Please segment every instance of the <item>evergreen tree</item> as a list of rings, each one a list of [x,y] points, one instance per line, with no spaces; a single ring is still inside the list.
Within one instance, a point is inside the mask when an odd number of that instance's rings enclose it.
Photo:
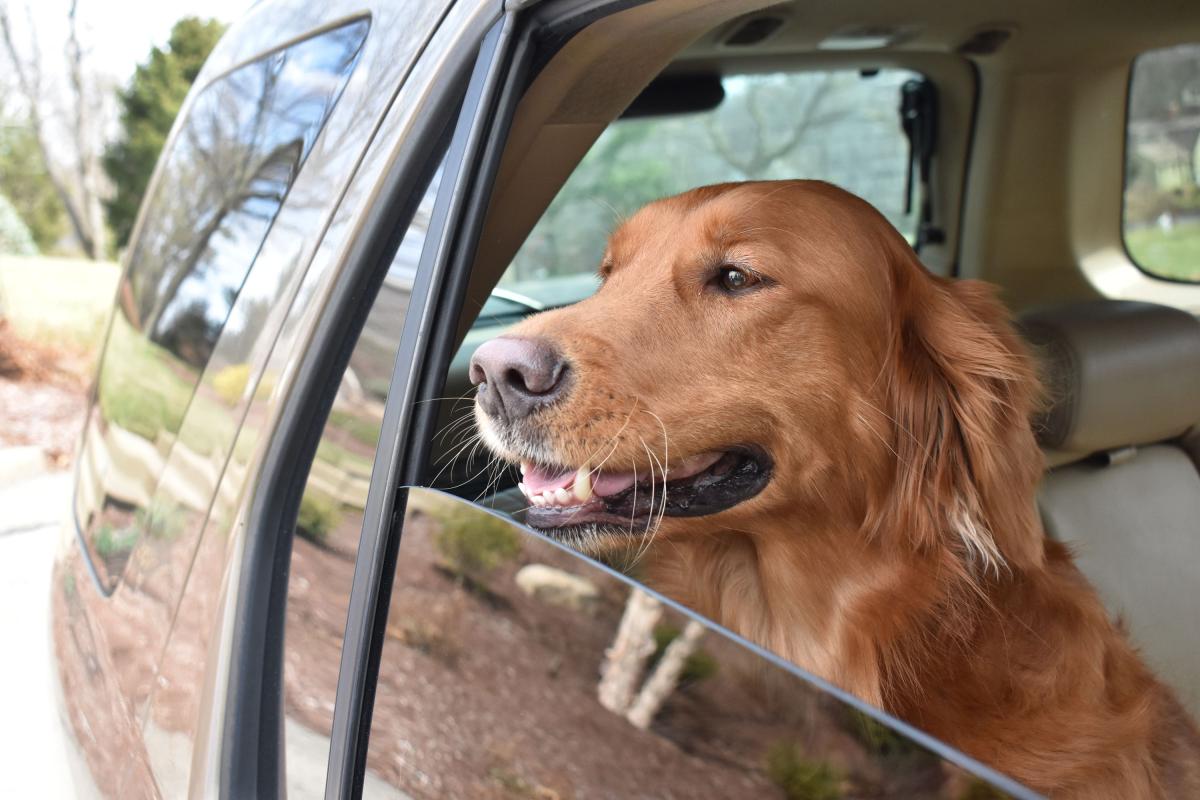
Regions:
[[[145,191],[172,124],[191,86],[208,55],[225,29],[218,21],[186,17],[174,24],[166,49],[152,48],[148,59],[136,69],[128,87],[119,96],[121,115],[121,134],[105,153],[104,168],[115,186],[115,194],[106,204],[109,221],[120,247],[127,244]]]

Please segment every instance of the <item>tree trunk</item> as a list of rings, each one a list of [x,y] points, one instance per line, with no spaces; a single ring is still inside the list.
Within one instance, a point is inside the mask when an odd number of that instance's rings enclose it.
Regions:
[[[635,726],[641,729],[647,728],[667,697],[674,691],[687,659],[696,649],[705,631],[704,626],[692,619],[687,624],[683,632],[669,644],[656,668],[639,693],[626,715],[628,720]]]
[[[101,174],[100,151],[90,140],[93,126],[89,104],[91,97],[84,84],[82,48],[79,43],[76,24],[77,0],[71,0],[68,13],[69,33],[66,51],[68,70],[74,103],[73,129],[74,147],[77,154],[77,182],[82,216],[89,236],[85,247],[93,261],[105,258],[107,249],[104,211],[101,198],[103,178]]]
[[[654,651],[653,631],[662,614],[661,601],[636,588],[631,591],[622,619],[612,646],[606,650],[606,656],[598,689],[598,699],[604,707],[617,714],[625,714],[634,696],[634,691],[641,678],[646,660]]]

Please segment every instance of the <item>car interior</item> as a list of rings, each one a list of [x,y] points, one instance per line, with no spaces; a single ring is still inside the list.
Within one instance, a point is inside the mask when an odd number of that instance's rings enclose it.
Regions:
[[[466,362],[474,348],[526,315],[579,300],[594,290],[605,232],[648,200],[704,183],[755,178],[813,177],[837,183],[877,205],[911,242],[931,272],[995,283],[1038,357],[1049,399],[1036,428],[1048,463],[1040,501],[1047,535],[1071,544],[1082,568],[1150,661],[1193,713],[1200,713],[1200,641],[1194,596],[1200,573],[1200,246],[1172,245],[1200,227],[1195,177],[1200,170],[1200,15],[1185,2],[933,3],[791,3],[753,11],[753,3],[679,3],[668,0],[615,13],[582,29],[541,66],[520,101],[506,140],[459,325],[461,347],[447,376],[439,423],[450,433],[437,441],[430,466],[430,484],[520,515],[515,478],[463,446],[469,426],[452,427],[472,410]]]

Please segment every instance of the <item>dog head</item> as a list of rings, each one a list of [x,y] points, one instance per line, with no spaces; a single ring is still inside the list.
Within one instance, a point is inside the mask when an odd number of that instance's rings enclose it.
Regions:
[[[1026,523],[1041,462],[1029,425],[1037,383],[1003,308],[980,283],[945,281],[927,273],[899,233],[868,203],[827,184],[807,180],[714,185],[649,204],[614,231],[599,270],[603,283],[597,294],[573,306],[536,315],[477,351],[471,364],[478,428],[493,451],[522,468],[529,524],[587,549],[629,543],[631,536],[687,536],[723,528],[754,532],[763,520],[840,520],[896,546],[923,549],[950,546],[986,568],[1038,557],[1028,535],[1003,539],[1016,515]]]

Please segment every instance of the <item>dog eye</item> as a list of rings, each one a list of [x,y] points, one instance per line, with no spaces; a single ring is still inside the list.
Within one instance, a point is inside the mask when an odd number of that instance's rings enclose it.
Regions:
[[[736,293],[748,289],[761,281],[758,277],[745,269],[729,265],[723,265],[718,271],[716,278],[719,287],[729,293]]]

